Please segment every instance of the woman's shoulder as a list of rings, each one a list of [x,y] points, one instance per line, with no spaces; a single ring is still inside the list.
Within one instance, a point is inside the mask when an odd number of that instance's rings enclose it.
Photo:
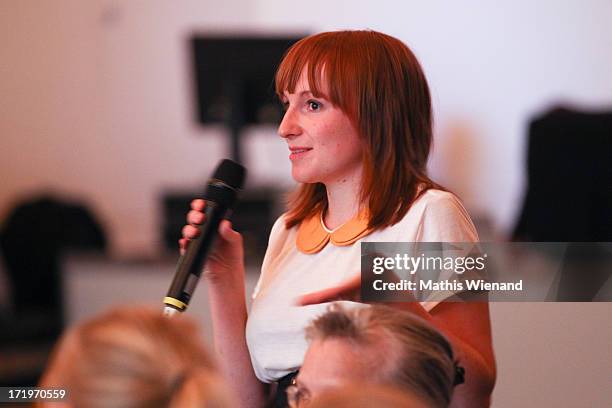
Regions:
[[[286,225],[287,215],[287,211],[278,217],[273,224],[270,232],[268,246],[274,246],[278,243],[281,243],[287,240],[290,235],[295,234],[297,227],[287,228]]]
[[[273,231],[281,229],[286,229],[285,225],[287,214],[287,212],[285,212],[278,216],[278,217],[273,224],[272,228],[272,232]]]
[[[419,226],[419,240],[427,241],[468,242],[478,241],[478,236],[476,230],[468,213],[461,201],[455,194],[447,191],[436,189],[428,189],[415,201],[406,216],[412,218],[418,218]]]
[[[445,212],[459,210],[467,212],[459,198],[451,192],[443,190],[431,188],[422,193],[413,204],[413,208],[418,206],[429,212]]]

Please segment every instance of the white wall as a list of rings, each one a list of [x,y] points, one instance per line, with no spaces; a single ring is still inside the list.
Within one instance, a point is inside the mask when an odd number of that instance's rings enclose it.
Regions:
[[[88,201],[106,224],[115,252],[119,256],[153,252],[157,245],[160,218],[159,195],[163,188],[184,188],[200,190],[219,158],[226,156],[226,139],[222,128],[200,129],[193,120],[189,57],[186,40],[193,30],[241,30],[254,12],[248,2],[226,1],[221,5],[200,1],[183,2],[180,7],[173,3],[144,1],[116,2],[96,0],[87,2],[75,1],[42,2],[28,1],[3,2],[0,6],[0,134],[2,138],[0,153],[0,220],[16,199],[43,188]],[[274,128],[255,129],[255,138],[276,141]],[[283,161],[285,168],[279,169],[286,185],[290,176],[288,161]],[[266,156],[267,148],[258,146],[258,154]],[[271,148],[283,148],[281,144],[274,143]]]
[[[410,46],[422,63],[432,90],[436,122],[436,149],[431,161],[431,171],[436,178],[459,193],[473,211],[481,210],[492,215],[497,225],[503,229],[511,228],[520,202],[523,185],[523,154],[526,122],[530,116],[555,102],[566,101],[588,106],[606,105],[612,109],[612,24],[612,3],[608,1],[535,1],[522,0],[510,2],[464,1],[416,1],[368,0],[342,1],[313,0],[298,8],[291,2],[259,0],[257,22],[270,28],[309,27],[313,32],[346,28],[370,29],[379,30],[398,37]]]
[[[586,106],[612,105],[612,24],[612,4],[608,1],[569,2],[520,0],[502,5],[483,1],[452,2],[390,1],[314,1],[298,3],[277,0],[183,1],[87,1],[68,0],[49,2],[9,0],[0,4],[0,177],[0,220],[17,196],[42,188],[51,188],[88,200],[107,223],[116,253],[154,250],[158,236],[158,194],[163,187],[198,188],[227,147],[222,129],[200,129],[193,122],[186,38],[191,31],[301,32],[345,28],[370,28],[393,34],[408,43],[423,63],[433,92],[436,117],[436,148],[430,164],[433,176],[460,194],[473,212],[489,214],[502,232],[512,225],[522,195],[525,125],[530,116],[559,100]],[[270,181],[290,185],[285,149],[270,127],[252,130],[250,166],[257,182]],[[279,170],[269,165],[278,162]]]
[[[612,353],[609,348],[612,331],[610,323],[610,303],[513,303],[496,302],[490,304],[493,335],[498,374],[493,396],[493,408],[520,407],[556,407],[560,408],[595,407],[608,407],[612,398],[612,389],[609,385],[612,377]]]

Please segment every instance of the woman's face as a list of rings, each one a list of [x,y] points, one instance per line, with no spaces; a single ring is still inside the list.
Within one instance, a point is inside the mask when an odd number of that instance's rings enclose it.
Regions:
[[[346,181],[360,176],[362,167],[362,145],[358,134],[347,115],[324,97],[315,98],[311,92],[304,70],[293,93],[285,91],[281,98],[286,110],[278,131],[279,135],[286,140],[290,151],[289,157],[292,164],[292,176],[297,182],[306,183],[319,183],[327,184]]]

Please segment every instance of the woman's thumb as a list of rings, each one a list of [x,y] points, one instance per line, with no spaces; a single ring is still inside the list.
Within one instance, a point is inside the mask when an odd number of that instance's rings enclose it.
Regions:
[[[240,238],[240,234],[234,230],[231,221],[227,220],[223,219],[225,220],[222,220],[220,225],[219,232],[222,238],[228,241],[235,241]]]

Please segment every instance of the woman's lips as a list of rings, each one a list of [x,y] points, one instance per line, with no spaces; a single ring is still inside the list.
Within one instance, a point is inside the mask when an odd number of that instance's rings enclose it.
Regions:
[[[313,149],[309,148],[303,148],[299,147],[301,148],[291,148],[290,150],[291,152],[289,156],[290,160],[293,160],[301,158],[305,155],[311,150]]]

